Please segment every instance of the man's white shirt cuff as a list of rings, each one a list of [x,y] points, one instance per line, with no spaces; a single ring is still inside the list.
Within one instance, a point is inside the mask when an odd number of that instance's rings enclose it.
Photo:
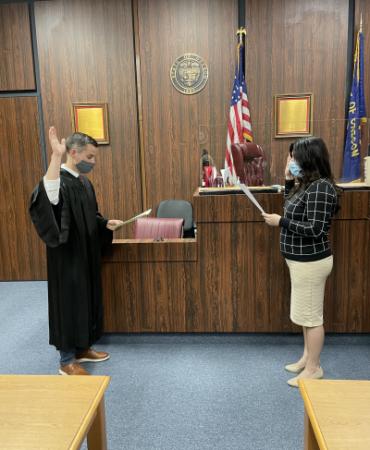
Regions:
[[[45,190],[49,200],[52,204],[56,205],[60,202],[59,201],[60,179],[61,178],[59,178],[55,180],[48,180],[44,177],[43,179]]]

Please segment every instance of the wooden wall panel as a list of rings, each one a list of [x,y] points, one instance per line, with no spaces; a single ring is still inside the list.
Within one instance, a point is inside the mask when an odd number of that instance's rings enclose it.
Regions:
[[[182,198],[190,200],[195,189],[199,184],[199,162],[202,148],[207,148],[215,159],[217,166],[223,166],[225,151],[227,120],[234,70],[237,18],[237,0],[190,0],[186,1],[170,0],[138,0],[138,29],[141,71],[143,134],[143,147],[145,158],[145,168],[147,207],[156,207],[161,200],[172,198]],[[192,95],[181,94],[172,85],[170,78],[170,69],[176,58],[188,52],[198,54],[203,57],[209,67],[209,77],[207,85],[200,93]]]
[[[209,331],[222,332],[232,328],[233,322],[232,281],[231,254],[225,246],[229,242],[230,236],[230,227],[228,224],[215,223],[211,224],[198,224],[199,259],[200,293],[198,301],[201,305],[202,309],[203,322],[202,327],[204,331]],[[219,260],[218,255],[222,256],[222,261]]]
[[[29,201],[32,191],[42,174],[42,166],[38,128],[37,97],[17,97],[15,98],[0,98],[0,147],[1,151],[0,166],[0,262],[0,280],[31,280],[46,279],[46,262],[44,246],[34,230],[28,212]]]
[[[142,210],[138,140],[136,93],[132,17],[131,0],[90,0],[58,0],[35,2],[35,14],[45,128],[45,134],[50,125],[55,125],[60,136],[66,136],[72,133],[71,116],[71,102],[89,102],[100,101],[108,103],[110,145],[100,146],[98,162],[92,176],[102,214],[110,218],[125,219]],[[116,236],[121,238],[125,229]]]
[[[341,170],[344,136],[347,52],[348,14],[348,0],[246,0],[247,42],[247,82],[255,141],[263,146],[268,158],[265,180],[266,184],[283,183],[285,162],[289,144],[296,138],[274,139],[274,111],[273,100],[275,94],[286,94],[312,92],[314,96],[313,109],[313,133],[322,137],[327,143],[335,176],[339,177]]]
[[[244,196],[239,195],[201,196],[195,195],[193,199],[198,216],[198,231],[196,240],[155,242],[148,240],[117,240],[103,262],[103,287],[106,316],[105,323],[106,331],[121,332],[284,332],[301,331],[299,327],[290,322],[290,282],[288,269],[279,249],[280,230],[276,227],[269,227],[253,214],[254,210],[237,216],[233,211],[244,209]],[[367,244],[370,230],[369,215],[369,191],[346,192],[342,196],[342,210],[333,222],[331,236],[334,258],[334,267],[326,286],[325,307],[325,329],[330,332],[370,332],[369,304],[368,299],[369,250]],[[279,211],[282,203],[282,194],[256,194],[259,202],[269,195],[269,205],[273,211]],[[359,213],[351,218],[354,203],[358,208]],[[208,212],[215,208],[219,211],[213,218]]]
[[[28,4],[26,3],[6,4],[0,4],[0,58],[1,62],[0,67],[0,91],[35,90],[35,81],[34,70],[29,13]]]
[[[328,331],[347,332],[370,331],[370,325],[368,311],[368,293],[367,289],[368,279],[369,253],[368,244],[370,225],[368,220],[336,220],[333,225],[332,235],[333,239],[334,269],[328,282],[325,309]]]
[[[297,329],[289,322],[289,297],[290,287],[288,270],[279,250],[279,229],[266,226],[257,209],[252,205],[244,195],[214,196],[203,196],[196,195],[194,199],[198,228],[200,295],[198,300],[204,309],[202,326],[198,331],[243,332],[292,331]],[[267,210],[279,212],[282,208],[282,194],[265,194],[261,193],[256,195],[261,205]]]
[[[113,243],[118,244],[122,243],[126,245],[120,246],[112,246],[106,249],[104,257],[105,261],[116,262],[138,262],[142,261],[151,262],[167,262],[190,261],[197,261],[197,250],[196,239],[191,238],[187,239],[177,238],[179,239],[171,239],[170,242],[157,242],[158,245],[147,245],[153,243],[153,239],[115,239]],[[115,247],[115,251],[112,250]]]
[[[270,288],[269,302],[270,314],[270,326],[269,331],[274,331],[286,332],[295,331],[293,332],[301,331],[301,327],[294,325],[290,320],[290,295],[291,289],[289,271],[286,263],[280,252],[280,230],[275,228],[275,229],[270,230],[270,250],[268,274],[265,274],[265,278]]]
[[[171,331],[180,332],[187,332],[189,320],[193,325],[194,315],[193,303],[196,299],[198,290],[197,263],[197,243],[195,239],[179,239],[155,242],[151,239],[136,240],[115,240],[112,248],[104,255],[104,262],[102,270],[104,305],[105,303],[105,330],[112,332],[120,331],[141,332]]]
[[[121,331],[132,332],[185,332],[185,312],[188,287],[186,283],[187,279],[187,263],[177,262],[159,262],[154,264],[142,263],[126,263],[124,272],[120,263],[103,264],[102,276],[104,292],[115,293],[108,299],[105,295],[105,332],[117,332]]]

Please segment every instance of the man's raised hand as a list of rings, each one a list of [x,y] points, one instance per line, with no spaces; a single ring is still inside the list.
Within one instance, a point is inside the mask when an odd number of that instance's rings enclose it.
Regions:
[[[56,130],[54,126],[49,127],[49,141],[52,149],[52,153],[56,155],[57,156],[62,157],[66,152],[66,148],[65,141],[64,137],[60,142],[58,138]]]

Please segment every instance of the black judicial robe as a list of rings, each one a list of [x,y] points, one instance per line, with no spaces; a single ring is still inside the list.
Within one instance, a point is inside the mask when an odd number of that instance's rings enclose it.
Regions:
[[[42,179],[32,194],[30,208],[30,215],[38,234],[47,246],[48,297],[49,315],[49,328],[50,344],[55,346],[59,350],[67,350],[77,348],[86,349],[102,336],[103,314],[100,271],[102,245],[112,242],[112,232],[106,228],[107,221],[99,214],[94,190],[90,181],[81,175],[78,179],[62,168],[60,174],[61,181],[58,205],[53,205],[49,202]]]

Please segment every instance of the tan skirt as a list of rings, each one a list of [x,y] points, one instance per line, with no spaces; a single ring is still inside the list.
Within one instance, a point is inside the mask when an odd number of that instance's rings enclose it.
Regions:
[[[323,325],[323,306],[326,280],[331,272],[333,265],[333,255],[317,261],[302,262],[286,259],[290,274],[291,284],[291,294],[290,317],[293,323],[301,326],[312,327]]]

